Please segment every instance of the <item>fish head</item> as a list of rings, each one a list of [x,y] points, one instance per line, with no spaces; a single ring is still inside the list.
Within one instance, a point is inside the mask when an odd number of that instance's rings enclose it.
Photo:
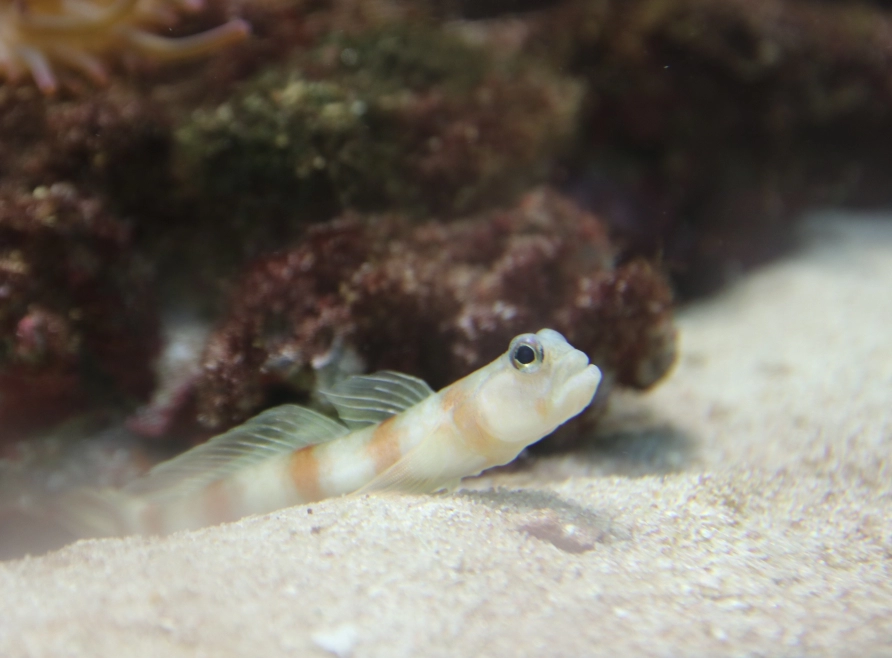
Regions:
[[[590,404],[601,380],[601,372],[595,365],[591,365],[586,354],[570,345],[559,332],[549,329],[543,329],[535,334],[522,334],[512,340],[506,353],[490,365],[491,371],[481,384],[475,397],[478,403],[478,421],[487,433],[500,441],[508,443],[529,445],[550,433],[561,424],[578,414]]]

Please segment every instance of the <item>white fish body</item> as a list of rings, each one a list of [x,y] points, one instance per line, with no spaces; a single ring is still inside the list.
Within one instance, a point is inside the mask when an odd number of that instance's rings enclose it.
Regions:
[[[436,393],[418,378],[391,372],[349,378],[325,394],[339,412],[342,423],[298,405],[284,405],[266,411],[243,424],[155,468],[121,491],[85,491],[66,502],[64,522],[80,536],[159,534],[205,526],[339,495],[383,491],[423,493],[452,488],[464,477],[510,462],[524,449],[582,411],[590,403],[601,380],[601,371],[554,330],[544,329],[535,334],[524,334],[513,339],[507,352],[493,362]]]

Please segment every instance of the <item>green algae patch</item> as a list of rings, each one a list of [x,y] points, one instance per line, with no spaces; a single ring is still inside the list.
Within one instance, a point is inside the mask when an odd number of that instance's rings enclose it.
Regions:
[[[177,162],[182,182],[210,206],[257,220],[258,213],[301,219],[323,208],[397,209],[420,215],[430,213],[451,215],[503,201],[547,176],[551,164],[572,133],[581,96],[577,83],[548,69],[499,60],[445,29],[399,25],[348,37],[330,38],[294,58],[288,65],[268,69],[243,85],[233,97],[216,107],[197,110],[177,131]]]
[[[340,62],[343,69],[353,74],[359,84],[366,83],[370,91],[403,90],[425,91],[437,86],[443,86],[452,93],[465,94],[483,82],[491,63],[488,54],[479,48],[470,45],[456,35],[441,29],[421,29],[400,25],[393,28],[365,33],[349,39],[334,40],[333,45],[340,48]]]

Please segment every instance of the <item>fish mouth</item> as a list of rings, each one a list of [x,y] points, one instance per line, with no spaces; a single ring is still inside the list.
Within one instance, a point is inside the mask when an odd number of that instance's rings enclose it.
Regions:
[[[584,371],[590,364],[588,356],[579,349],[573,349],[561,358],[556,365],[556,372],[559,377],[563,379],[567,379]]]
[[[555,399],[555,406],[563,411],[567,418],[574,416],[582,411],[592,400],[601,380],[601,372],[597,366],[590,364],[589,358],[584,352],[574,349],[560,360],[556,367],[556,375],[557,387]]]

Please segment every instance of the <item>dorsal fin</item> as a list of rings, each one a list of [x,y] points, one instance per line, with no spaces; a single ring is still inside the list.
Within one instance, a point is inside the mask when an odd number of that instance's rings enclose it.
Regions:
[[[332,389],[321,392],[336,408],[341,419],[349,428],[356,429],[382,421],[411,407],[432,395],[434,391],[421,379],[408,375],[391,371],[382,371],[369,375],[353,376],[342,381]]]
[[[157,500],[178,498],[223,478],[245,467],[262,461],[271,457],[332,440],[349,432],[343,425],[317,412],[297,405],[287,404],[270,409],[190,450],[153,468],[144,476],[132,482],[123,490],[127,493]]]

